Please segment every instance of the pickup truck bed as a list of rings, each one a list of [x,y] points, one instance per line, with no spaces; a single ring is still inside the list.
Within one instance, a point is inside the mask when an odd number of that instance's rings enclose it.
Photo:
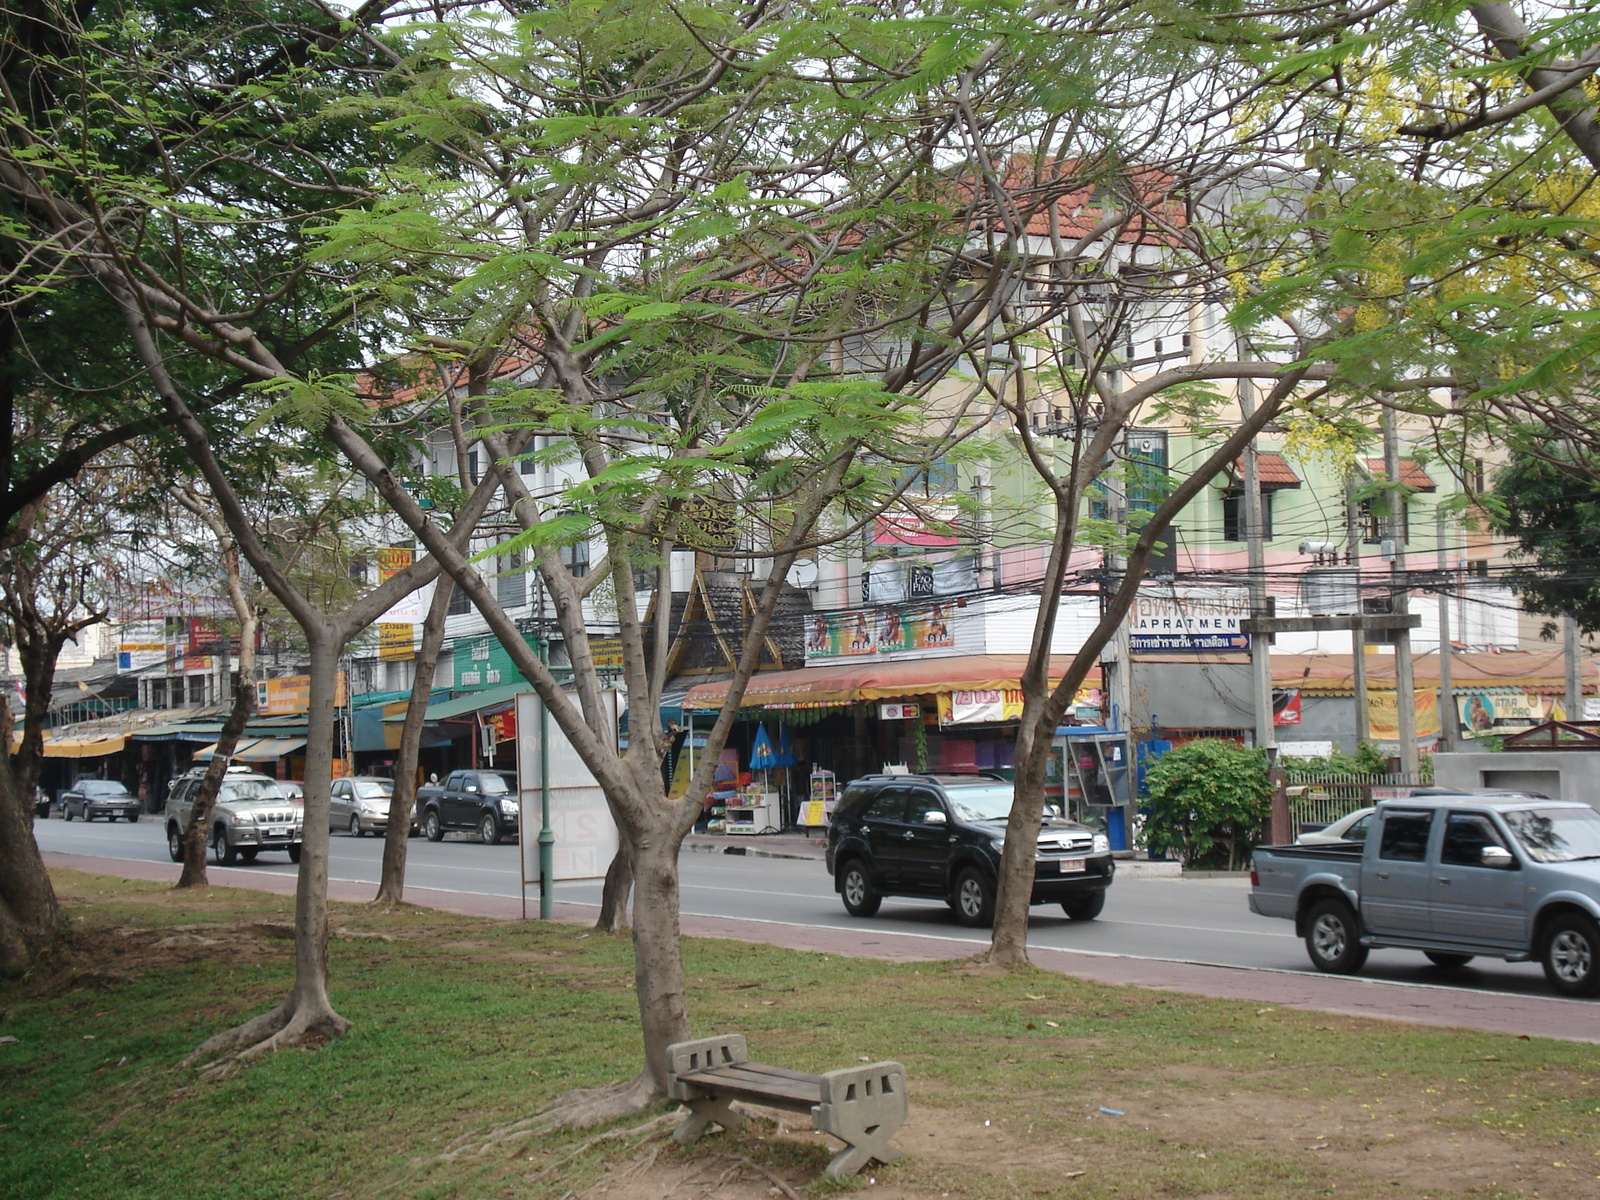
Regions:
[[[1540,798],[1461,793],[1388,801],[1379,806],[1365,845],[1263,846],[1255,850],[1250,908],[1259,914],[1293,920],[1315,967],[1330,973],[1359,971],[1371,948],[1418,949],[1441,968],[1459,968],[1477,956],[1541,961],[1550,984],[1565,995],[1588,996],[1600,993],[1600,814],[1588,805]]]

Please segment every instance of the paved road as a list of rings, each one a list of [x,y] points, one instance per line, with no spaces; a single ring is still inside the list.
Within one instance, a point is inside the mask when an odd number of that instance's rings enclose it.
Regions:
[[[1246,909],[1245,884],[1239,879],[1143,879],[1124,872],[1115,883],[1101,919],[1074,923],[1054,908],[1034,909],[1029,941],[1037,963],[1098,978],[1437,1023],[1452,1023],[1600,1042],[1600,1003],[1553,999],[1537,966],[1480,959],[1462,971],[1440,972],[1415,953],[1376,951],[1359,979],[1333,979],[1312,971],[1289,923],[1257,917]],[[984,934],[958,926],[943,903],[888,899],[877,917],[861,921],[845,914],[819,861],[687,852],[682,859],[682,909],[686,931],[880,957],[938,959],[974,954],[988,943]],[[410,842],[408,899],[457,910],[515,917],[521,906],[518,847],[488,846],[453,836],[442,843]],[[159,820],[148,818],[135,825],[49,821],[36,822],[35,837],[54,863],[163,879],[177,870],[168,857]],[[381,840],[334,836],[329,879],[340,898],[369,899],[380,875]],[[254,865],[216,873],[220,881],[292,891],[294,868],[282,854],[266,854]],[[558,916],[581,921],[600,900],[597,882],[557,885]]]

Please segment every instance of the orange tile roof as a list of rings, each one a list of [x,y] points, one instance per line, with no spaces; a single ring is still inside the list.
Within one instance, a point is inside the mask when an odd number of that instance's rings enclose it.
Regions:
[[[1303,482],[1281,454],[1269,452],[1257,452],[1257,473],[1261,486],[1267,488],[1299,488]],[[1235,481],[1242,481],[1244,475],[1243,456],[1233,461],[1230,472]]]
[[[1400,459],[1400,484],[1420,491],[1433,492],[1437,490],[1437,484],[1419,463],[1411,459]],[[1385,462],[1380,458],[1369,458],[1364,461],[1368,473],[1374,477],[1387,477]]]

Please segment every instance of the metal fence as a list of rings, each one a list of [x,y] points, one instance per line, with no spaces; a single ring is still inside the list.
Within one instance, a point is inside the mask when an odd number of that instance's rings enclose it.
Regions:
[[[1369,806],[1381,799],[1404,798],[1413,788],[1423,785],[1424,780],[1416,774],[1396,773],[1364,775],[1323,772],[1290,772],[1286,775],[1291,819],[1297,833],[1303,825],[1325,825],[1355,810]]]

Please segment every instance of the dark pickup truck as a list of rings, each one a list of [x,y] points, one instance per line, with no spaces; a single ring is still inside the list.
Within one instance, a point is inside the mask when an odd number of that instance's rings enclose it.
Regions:
[[[516,776],[514,772],[476,769],[451,771],[442,784],[419,787],[416,799],[421,831],[431,841],[440,841],[448,829],[476,830],[483,843],[495,844],[518,833],[520,818]]]

